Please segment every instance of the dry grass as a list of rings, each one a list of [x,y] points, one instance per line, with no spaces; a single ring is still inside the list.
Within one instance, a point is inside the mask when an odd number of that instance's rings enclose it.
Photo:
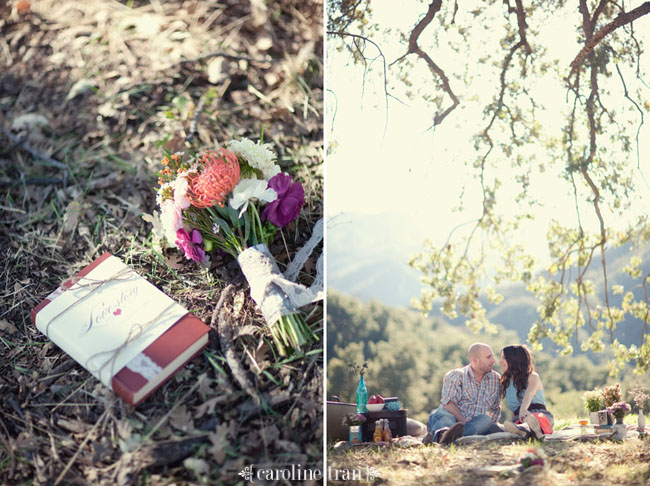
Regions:
[[[0,192],[0,484],[238,484],[238,473],[246,464],[299,462],[304,465],[322,462],[322,350],[319,342],[297,357],[281,360],[267,344],[268,334],[247,293],[235,261],[215,256],[210,272],[185,263],[174,250],[159,250],[150,242],[150,227],[140,216],[155,209],[155,174],[164,147],[175,150],[208,148],[236,136],[263,137],[277,149],[281,166],[304,182],[308,201],[298,223],[287,228],[271,248],[282,268],[310,235],[313,223],[322,216],[322,61],[321,4],[282,0],[276,2],[114,1],[79,2],[44,0],[31,2],[32,13],[21,15],[0,3]],[[111,251],[208,323],[224,288],[234,283],[232,298],[224,303],[231,319],[236,362],[228,361],[223,350],[224,331],[213,326],[208,348],[136,410],[124,404],[30,325],[29,311],[53,289],[104,251]],[[313,327],[322,328],[322,305],[305,308]],[[309,285],[314,276],[315,256],[308,261],[300,279]],[[25,126],[16,128],[14,121],[23,114],[33,115]],[[240,57],[201,57],[216,53]]]
[[[650,480],[650,439],[618,442],[564,442],[499,444],[494,442],[446,448],[437,446],[403,449],[396,448],[384,449],[373,448],[344,451],[329,450],[328,457],[329,474],[332,479],[339,469],[339,481],[331,481],[327,484],[368,484],[366,474],[371,469],[376,477],[372,484],[393,485],[417,484],[422,485],[480,485],[521,486],[530,484],[535,486],[568,485],[636,485],[647,484]],[[528,472],[491,476],[479,470],[486,466],[516,466],[519,459],[531,445],[542,448],[548,457],[548,466],[543,469],[533,468]],[[342,481],[343,471],[361,470],[361,479],[357,481]]]

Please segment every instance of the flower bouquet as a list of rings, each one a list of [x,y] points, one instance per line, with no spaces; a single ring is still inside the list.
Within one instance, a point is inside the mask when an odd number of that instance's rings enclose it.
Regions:
[[[615,384],[610,386],[603,387],[603,401],[605,407],[610,407],[614,404],[623,400],[621,390],[620,383]]]
[[[348,413],[343,416],[342,421],[342,426],[356,426],[361,425],[366,422],[366,418],[364,414],[358,413]]]
[[[268,144],[256,143],[248,139],[230,141],[228,148],[203,151],[186,158],[183,153],[169,154],[162,159],[163,168],[160,172],[157,201],[161,210],[161,222],[165,238],[170,244],[182,250],[186,258],[208,267],[208,253],[215,249],[220,249],[236,258],[251,288],[251,295],[261,310],[278,352],[284,356],[317,339],[297,308],[317,299],[305,298],[298,285],[283,279],[267,247],[278,230],[296,219],[304,203],[303,186],[281,171]]]
[[[532,466],[539,466],[544,467],[546,463],[547,456],[542,449],[529,448],[519,460],[520,466],[523,470]]]
[[[623,401],[619,401],[607,408],[607,411],[614,416],[617,420],[617,424],[622,424],[625,415],[630,412],[631,408],[627,403]]]

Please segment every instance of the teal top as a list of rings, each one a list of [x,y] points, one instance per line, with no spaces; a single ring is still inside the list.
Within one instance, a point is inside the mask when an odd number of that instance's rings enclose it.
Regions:
[[[512,379],[506,389],[505,397],[508,408],[513,412],[520,407],[524,396],[526,392],[526,389],[522,390],[520,397],[521,398],[517,397],[517,391],[514,385]],[[531,404],[535,403],[540,404],[546,406],[545,397],[544,399],[543,389],[539,389],[535,394],[532,399]]]

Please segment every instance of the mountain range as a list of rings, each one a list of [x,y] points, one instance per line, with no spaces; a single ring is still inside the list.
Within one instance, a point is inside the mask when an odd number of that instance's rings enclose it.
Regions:
[[[420,272],[407,265],[412,256],[419,252],[430,228],[422,227],[411,217],[399,214],[367,215],[351,213],[342,213],[330,219],[327,232],[327,277],[328,287],[349,296],[356,297],[363,301],[375,300],[384,305],[392,307],[410,307],[411,299],[421,294]],[[524,285],[514,283],[497,289],[504,295],[503,303],[496,305],[483,301],[491,321],[517,333],[522,342],[526,341],[529,327],[538,319],[537,308],[539,304],[532,293],[527,290]],[[636,284],[636,288],[632,289],[637,299],[642,298],[644,290],[623,268],[628,265],[631,255],[642,257],[642,274],[647,275],[650,270],[650,245],[642,248],[632,249],[629,245],[607,250],[608,286],[622,285],[627,289]],[[615,336],[624,344],[640,343],[643,333],[643,327],[639,320],[628,318],[617,325]],[[596,304],[603,303],[603,275],[599,256],[595,254],[592,266],[585,277],[594,282],[596,293],[593,299]],[[623,295],[614,295],[609,291],[610,304],[619,305]],[[454,325],[464,326],[465,318],[461,316],[449,322]],[[438,309],[434,308],[430,314],[434,317],[444,317]]]

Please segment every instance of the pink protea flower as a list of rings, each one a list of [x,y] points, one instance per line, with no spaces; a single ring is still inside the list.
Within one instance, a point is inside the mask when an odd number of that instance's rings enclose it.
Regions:
[[[206,261],[206,255],[201,245],[203,240],[201,234],[197,229],[193,229],[190,234],[184,229],[179,229],[176,234],[177,234],[176,244],[179,249],[183,250],[187,259],[193,260],[199,263],[202,263]]]
[[[206,208],[216,205],[223,206],[228,195],[238,183],[240,178],[240,169],[238,160],[235,154],[225,149],[221,148],[216,151],[212,150],[200,153],[197,158],[197,170],[187,175],[188,183],[187,197],[193,206],[200,208]]]
[[[263,220],[267,220],[279,228],[282,228],[294,220],[298,215],[304,203],[304,190],[302,186],[299,182],[292,182],[290,176],[284,173],[279,173],[270,179],[268,183],[268,187],[275,190],[277,194],[277,198],[265,206],[261,216]]]

